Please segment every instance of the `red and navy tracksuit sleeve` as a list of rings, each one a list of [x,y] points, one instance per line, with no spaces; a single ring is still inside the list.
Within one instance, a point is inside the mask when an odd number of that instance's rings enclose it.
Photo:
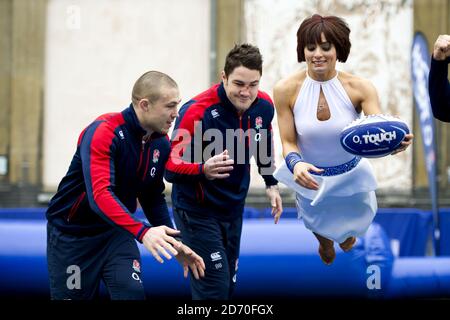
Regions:
[[[164,225],[169,227],[174,228],[172,221],[170,218],[167,205],[165,198],[164,192],[165,186],[163,180],[158,181],[157,187],[153,186],[151,192],[142,192],[138,197],[140,203],[145,215],[152,226],[157,226]]]
[[[262,139],[267,139],[267,141],[262,141],[262,143],[266,143],[268,153],[268,157],[264,157],[264,159],[262,159],[258,156],[256,159],[259,174],[261,175],[265,182],[265,186],[270,186],[275,185],[279,182],[273,177],[273,173],[275,170],[274,160],[273,137],[272,127],[270,124],[267,130],[267,136]]]
[[[201,146],[195,147],[194,131],[198,131],[203,118],[204,108],[196,105],[194,100],[184,104],[180,110],[180,115],[176,122],[172,138],[170,155],[166,165],[165,177],[167,181],[172,183],[183,182],[193,182],[198,181],[204,177],[202,159],[196,163],[195,159],[195,151],[198,147],[201,156],[203,150]],[[201,132],[196,132],[201,138],[202,136]],[[202,143],[201,139],[199,143]]]
[[[431,105],[434,117],[442,121],[446,122],[450,122],[450,84],[448,80],[448,65],[450,62],[450,56],[446,60],[442,61],[435,60],[433,57],[431,60],[431,64],[429,78],[429,92]]]
[[[270,96],[263,92],[260,92],[258,96],[261,99],[265,101],[261,103],[261,107],[264,107],[268,115],[267,119],[268,127],[266,128],[267,134],[261,135],[261,139],[260,146],[262,145],[266,148],[266,152],[257,152],[256,162],[258,167],[258,171],[264,180],[266,186],[276,185],[279,182],[273,177],[273,173],[275,170],[274,151],[273,134],[272,125],[271,125],[274,115],[274,106]],[[260,155],[265,155],[261,158]]]
[[[121,227],[133,235],[138,241],[142,241],[144,234],[148,231],[149,227],[140,221],[135,219],[123,203],[122,203],[114,192],[115,186],[115,155],[118,151],[117,138],[114,132],[115,128],[111,124],[101,121],[96,121],[86,131],[80,143],[80,151],[84,176],[89,203],[91,208],[95,212],[112,225]]]

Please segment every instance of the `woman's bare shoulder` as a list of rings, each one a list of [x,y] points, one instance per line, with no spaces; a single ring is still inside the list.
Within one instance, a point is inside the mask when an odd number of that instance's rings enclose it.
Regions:
[[[303,82],[306,77],[306,70],[304,69],[295,72],[284,78],[280,80],[275,84],[274,91],[275,94],[281,94],[285,96],[291,97],[297,94],[297,93]]]
[[[367,88],[372,86],[371,82],[370,81],[366,79],[347,72],[340,71],[338,77],[344,85],[346,85],[352,88],[352,89],[361,90],[367,89]]]

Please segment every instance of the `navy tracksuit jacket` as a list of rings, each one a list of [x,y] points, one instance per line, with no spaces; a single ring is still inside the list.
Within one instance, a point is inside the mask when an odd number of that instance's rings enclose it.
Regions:
[[[163,192],[164,188],[163,176],[170,149],[170,143],[167,135],[153,134],[148,141],[143,141],[145,132],[139,123],[132,104],[120,113],[111,113],[100,116],[83,131],[79,137],[77,149],[66,175],[62,180],[55,195],[51,200],[46,215],[49,222],[63,232],[79,236],[99,234],[112,228],[117,225],[127,231],[140,241],[150,226],[133,217],[137,204],[138,199],[149,222],[154,226],[163,225],[174,227],[169,216],[167,206]]]
[[[214,86],[195,97],[181,107],[172,138],[172,151],[166,166],[165,180],[173,183],[172,196],[173,207],[200,213],[213,213],[217,218],[227,220],[232,219],[242,213],[250,182],[250,161],[251,155],[255,155],[259,171],[264,168],[269,168],[269,172],[262,175],[267,186],[278,184],[272,173],[274,168],[272,134],[271,122],[274,115],[273,103],[266,93],[259,91],[256,101],[240,116],[226,95],[225,90],[222,83]],[[234,152],[229,156],[236,161],[228,178],[223,179],[207,180],[203,173],[203,163],[208,159],[202,158],[202,153],[209,144],[208,137],[202,138],[209,128],[219,130],[223,138],[223,147],[219,153],[233,145]],[[237,154],[239,147],[245,151],[245,157]],[[267,155],[263,160],[257,156],[260,152]],[[230,131],[227,138],[227,128],[236,134],[230,137]],[[242,161],[236,163],[239,156]],[[257,134],[264,132],[268,134]]]

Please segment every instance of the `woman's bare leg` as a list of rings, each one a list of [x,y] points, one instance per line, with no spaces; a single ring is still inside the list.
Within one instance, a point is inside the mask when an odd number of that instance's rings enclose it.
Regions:
[[[339,245],[344,252],[346,252],[350,251],[353,247],[356,241],[356,238],[354,237],[349,237],[343,242],[339,244]]]
[[[320,244],[319,246],[319,250],[318,251],[322,261],[327,265],[331,265],[335,258],[334,242],[333,241],[322,236],[318,234],[314,233]]]

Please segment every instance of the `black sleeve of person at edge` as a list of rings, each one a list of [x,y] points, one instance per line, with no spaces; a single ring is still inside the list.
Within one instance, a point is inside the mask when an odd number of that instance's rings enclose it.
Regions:
[[[429,78],[429,93],[432,110],[435,118],[444,122],[450,122],[450,84],[448,80],[448,65],[450,62],[450,56],[445,60],[441,61],[435,60],[432,56]]]

